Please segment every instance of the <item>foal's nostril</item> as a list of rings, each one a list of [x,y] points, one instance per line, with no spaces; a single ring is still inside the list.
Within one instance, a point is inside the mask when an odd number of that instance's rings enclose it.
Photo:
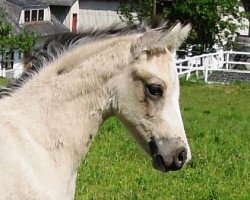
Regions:
[[[186,154],[184,150],[182,151],[178,154],[177,159],[176,159],[178,163],[181,163],[185,161],[185,154]]]
[[[162,170],[160,171],[165,171],[165,165],[163,157],[159,154],[158,154],[154,157],[153,162],[153,164],[155,168]]]
[[[150,152],[152,156],[156,155],[158,153],[158,149],[156,144],[154,140],[152,138],[148,145],[149,149]]]
[[[173,170],[177,170],[181,168],[184,164],[187,158],[187,152],[186,148],[181,148],[181,150],[180,148],[178,152],[177,150],[177,154],[173,161],[173,166],[172,164]]]

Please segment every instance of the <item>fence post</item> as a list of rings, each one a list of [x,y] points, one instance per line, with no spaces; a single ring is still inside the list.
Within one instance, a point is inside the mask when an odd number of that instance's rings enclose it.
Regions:
[[[183,72],[182,65],[181,63],[179,71],[181,74]]]
[[[186,80],[188,80],[190,76],[190,71],[188,71],[187,75],[186,76]],[[190,67],[190,59],[187,63],[187,66]],[[191,69],[186,69],[189,70],[190,70]]]
[[[207,83],[208,77],[208,68],[209,67],[205,66],[205,80],[204,78],[205,83]]]
[[[228,64],[229,60],[229,53],[227,51],[226,56],[226,69],[229,69],[229,62]]]
[[[4,66],[2,69],[2,77],[6,77],[6,68]]]
[[[198,65],[198,58],[196,58],[195,61],[196,73],[196,77],[199,78],[199,74]]]
[[[187,80],[190,78],[191,74],[192,67],[193,63],[193,58],[191,58],[189,62],[188,60],[188,64],[189,70],[188,68],[189,71],[186,77],[186,81]]]

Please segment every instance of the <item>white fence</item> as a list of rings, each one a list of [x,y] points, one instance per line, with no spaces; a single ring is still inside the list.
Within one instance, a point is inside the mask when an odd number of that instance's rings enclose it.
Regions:
[[[207,83],[209,74],[213,71],[223,71],[241,73],[250,73],[250,70],[237,70],[232,68],[236,65],[243,65],[247,67],[248,68],[250,68],[250,52],[246,52],[226,51],[222,51],[220,52],[212,53],[196,56],[181,60],[177,60],[176,63],[177,68],[179,76],[186,75],[186,77],[187,81],[190,77],[192,73],[196,73],[197,79],[200,75],[199,71],[200,72],[202,72],[203,76],[205,83],[206,81]],[[238,55],[245,56],[246,60],[247,61],[235,61],[236,57],[234,56]]]

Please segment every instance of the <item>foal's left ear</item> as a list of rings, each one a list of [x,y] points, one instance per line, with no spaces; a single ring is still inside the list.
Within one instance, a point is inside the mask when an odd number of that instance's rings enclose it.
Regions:
[[[145,33],[139,38],[136,41],[132,46],[131,49],[132,54],[136,57],[139,56],[142,51],[148,50],[150,51],[156,49],[162,49],[166,48],[171,52],[173,52],[179,48],[179,47],[184,41],[187,37],[191,29],[191,25],[189,24],[188,24],[184,26],[180,23],[177,23],[177,24],[168,29],[164,28],[164,27],[156,29],[150,30]]]
[[[176,25],[167,33],[161,38],[161,42],[165,42],[166,46],[170,52],[173,52],[178,49],[188,36],[191,29],[192,28],[190,24],[188,24],[184,26],[181,25],[181,23],[179,23]]]

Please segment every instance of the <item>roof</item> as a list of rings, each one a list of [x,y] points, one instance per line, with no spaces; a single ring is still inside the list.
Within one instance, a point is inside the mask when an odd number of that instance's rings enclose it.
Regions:
[[[24,27],[28,30],[32,32],[34,32],[42,36],[48,36],[60,33],[68,32],[70,31],[67,27],[63,25],[52,15],[52,22],[44,21],[34,23],[30,23],[24,24]]]
[[[46,7],[49,5],[45,3],[40,1],[34,0],[6,0],[8,1],[23,8],[38,7]]]
[[[66,6],[71,6],[78,0],[38,0],[41,2],[45,3],[49,5]]]
[[[21,7],[5,0],[1,0],[0,3],[0,13],[3,13],[4,15],[4,17],[3,17],[5,21],[10,23],[12,24],[14,28],[14,32],[18,33],[20,29],[19,24],[19,19],[22,9]]]
[[[48,4],[37,2],[39,1],[33,0],[0,0],[0,13],[4,13],[4,20],[12,24],[14,28],[14,33],[16,33],[20,32],[23,27],[24,27],[28,30],[36,33],[42,36],[47,36],[59,33],[65,32],[69,32],[70,30],[65,26],[52,14],[51,15],[51,22],[45,21],[40,21],[27,23],[20,25],[19,24],[20,17],[21,13],[24,8],[28,8],[36,6],[48,6]],[[32,2],[32,4],[28,5],[25,3],[30,3],[28,2]]]

